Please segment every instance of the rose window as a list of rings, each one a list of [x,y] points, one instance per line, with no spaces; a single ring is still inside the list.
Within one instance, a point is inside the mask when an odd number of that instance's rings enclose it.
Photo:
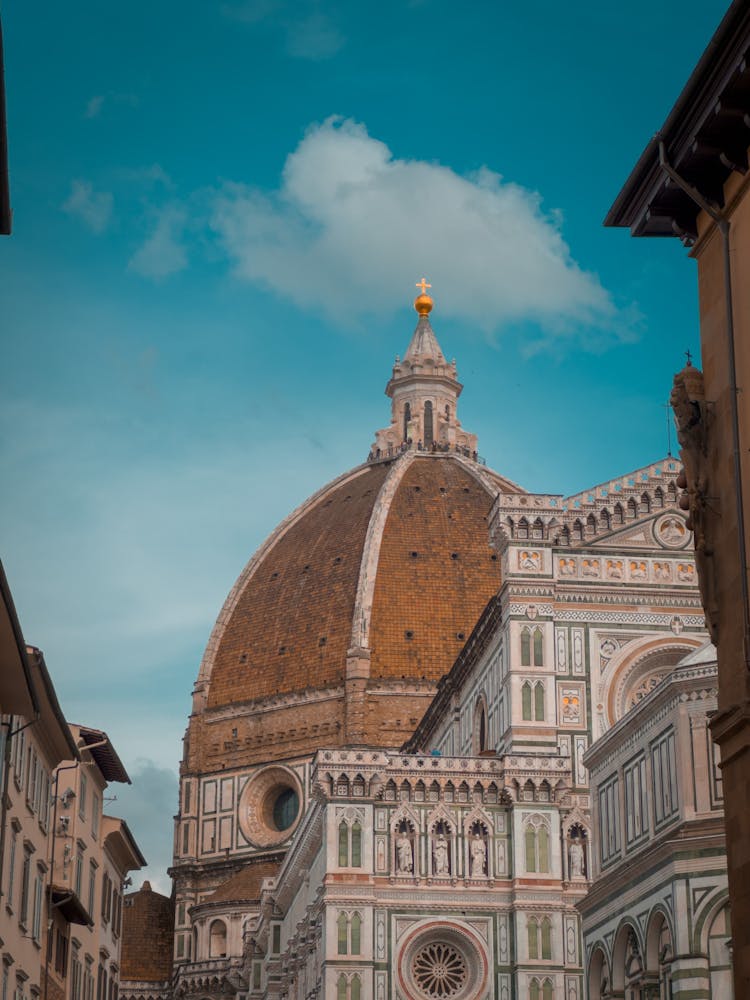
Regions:
[[[452,944],[440,942],[431,942],[420,949],[413,958],[412,967],[413,979],[425,998],[450,998],[458,996],[467,982],[468,976],[467,964],[461,952]]]

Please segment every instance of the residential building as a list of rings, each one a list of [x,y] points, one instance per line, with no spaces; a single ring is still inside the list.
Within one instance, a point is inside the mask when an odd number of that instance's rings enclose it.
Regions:
[[[606,225],[630,227],[633,236],[679,236],[697,261],[702,371],[689,365],[675,377],[673,400],[685,470],[685,503],[694,532],[701,590],[710,634],[717,647],[719,678],[718,710],[710,725],[721,750],[725,803],[729,881],[734,939],[735,995],[750,996],[750,663],[750,602],[748,525],[750,521],[750,282],[746,279],[750,257],[750,173],[748,167],[750,108],[750,4],[745,0],[734,0],[663,125],[643,152],[608,215]]]

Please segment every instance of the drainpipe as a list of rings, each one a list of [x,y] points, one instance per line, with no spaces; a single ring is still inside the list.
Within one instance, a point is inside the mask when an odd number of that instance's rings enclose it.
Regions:
[[[741,563],[740,585],[743,608],[743,657],[746,670],[750,671],[750,599],[747,574],[748,569],[742,480],[741,473],[739,416],[733,308],[730,244],[730,220],[718,207],[707,200],[674,169],[668,161],[664,142],[659,138],[659,164],[666,174],[695,204],[713,219],[721,235],[724,265],[724,286],[730,386],[730,400],[732,427],[733,467],[735,482],[735,502],[737,510],[738,549]]]
[[[75,761],[71,764],[58,767],[55,773],[54,787],[51,846],[50,869],[50,887],[53,882],[55,874],[55,848],[57,836],[57,818],[59,795],[59,776],[62,771],[77,769],[79,761]],[[45,975],[44,979],[43,1000],[48,1000],[49,968],[52,949],[50,939],[53,926],[52,913],[49,913],[48,924],[47,945],[44,966]],[[58,906],[67,901],[71,896],[59,901]],[[50,911],[53,907],[50,902]]]

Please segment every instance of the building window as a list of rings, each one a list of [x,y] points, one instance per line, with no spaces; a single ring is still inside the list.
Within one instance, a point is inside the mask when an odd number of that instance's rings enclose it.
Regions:
[[[532,688],[530,682],[526,681],[522,686],[521,692],[522,698],[522,719],[525,721],[532,721]]]
[[[105,871],[103,878],[102,886],[101,909],[101,915],[103,923],[108,923],[111,915],[111,904],[112,884],[108,874]]]
[[[619,856],[620,848],[619,784],[619,778],[616,776],[599,788],[599,837],[602,866]]]
[[[68,942],[67,935],[58,928],[55,936],[56,940],[55,961],[54,967],[57,974],[63,980],[67,974]]]
[[[352,955],[359,955],[361,946],[361,918],[358,913],[354,913],[351,919],[350,936],[350,951]]]
[[[81,772],[79,786],[79,793],[78,812],[79,816],[82,820],[86,820],[86,808],[87,786],[87,780],[86,775]]]
[[[209,954],[211,958],[225,958],[227,954],[227,931],[226,924],[221,920],[214,920],[210,926],[209,943]]]
[[[544,685],[540,682],[534,686],[534,712],[536,721],[544,721],[545,714],[544,709]]]
[[[549,832],[545,823],[540,818],[527,823],[525,837],[526,871],[532,873],[548,873],[550,869],[550,855]]]
[[[523,629],[521,635],[521,666],[531,666],[531,635],[529,629]]]
[[[543,634],[541,629],[537,628],[533,634],[533,657],[535,666],[543,666]]]
[[[75,943],[72,950],[71,969],[72,978],[71,989],[71,1000],[82,1000],[82,967],[80,959],[80,949]]]
[[[345,819],[341,819],[338,830],[338,862],[340,867],[362,867],[362,826],[357,818],[351,824]]]
[[[361,942],[362,920],[361,915],[357,912],[350,915],[344,911],[340,911],[337,921],[337,951],[339,955],[359,955],[361,951]]]
[[[345,913],[341,912],[338,917],[337,922],[337,950],[339,955],[346,955],[348,944],[348,921]]]
[[[19,910],[19,923],[24,926],[27,926],[30,889],[31,865],[31,851],[25,847],[22,873],[21,890]]]
[[[14,881],[18,834],[14,828],[9,848],[9,864],[8,875],[7,898],[8,904],[12,909],[13,901]]]
[[[674,733],[670,731],[656,741],[651,748],[652,760],[653,794],[655,821],[657,826],[673,817],[678,811],[678,801],[674,747]]]
[[[545,916],[542,920],[540,925],[541,935],[541,958],[544,960],[551,960],[552,956],[551,933],[551,920]]]
[[[83,876],[83,854],[82,849],[79,848],[76,855],[74,889],[80,900],[82,898]]]
[[[88,910],[89,914],[93,919],[94,912],[96,881],[96,874],[97,866],[95,862],[91,860],[89,867],[89,878],[88,901]]]
[[[539,924],[536,917],[530,917],[527,922],[528,950],[528,956],[530,960],[535,960],[539,958]]]
[[[424,405],[424,444],[427,449],[431,448],[434,441],[433,408],[432,402],[428,400]]]
[[[627,845],[639,840],[648,831],[648,819],[646,773],[646,759],[642,756],[624,767],[625,798],[625,806],[626,814],[625,818],[626,840]]]
[[[99,795],[95,793],[92,793],[91,808],[92,816],[91,814],[92,835],[95,840],[98,839],[99,831],[99,818],[101,806],[101,801]]]

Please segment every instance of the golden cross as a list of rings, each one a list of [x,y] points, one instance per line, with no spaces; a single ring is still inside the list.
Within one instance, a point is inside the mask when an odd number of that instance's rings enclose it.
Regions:
[[[425,278],[422,278],[421,282],[416,283],[416,287],[420,287],[424,296],[426,293],[426,289],[432,287],[431,284],[427,283]]]

